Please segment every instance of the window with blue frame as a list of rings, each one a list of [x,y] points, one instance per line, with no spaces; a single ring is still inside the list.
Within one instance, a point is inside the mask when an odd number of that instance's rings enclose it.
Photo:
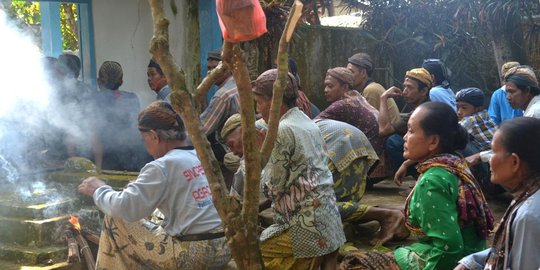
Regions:
[[[91,0],[82,0],[60,1],[49,0],[35,1],[21,1],[15,0],[10,3],[6,10],[19,26],[30,30],[29,32],[34,34],[35,38],[40,44],[43,55],[48,56],[57,57],[65,51],[70,51],[76,54],[80,57],[82,67],[81,76],[83,80],[95,86],[96,72],[94,40]]]

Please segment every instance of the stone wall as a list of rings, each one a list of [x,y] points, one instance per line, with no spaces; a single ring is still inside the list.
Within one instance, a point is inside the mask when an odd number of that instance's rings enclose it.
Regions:
[[[386,84],[387,72],[387,64],[381,63],[375,53],[375,42],[368,33],[359,29],[300,25],[297,29],[290,48],[290,55],[297,61],[302,88],[313,103],[322,109],[328,105],[324,97],[324,79],[327,69],[334,67],[347,65],[347,59],[352,55],[359,52],[364,52],[370,54],[375,62],[378,69],[374,72],[374,76],[377,81]]]

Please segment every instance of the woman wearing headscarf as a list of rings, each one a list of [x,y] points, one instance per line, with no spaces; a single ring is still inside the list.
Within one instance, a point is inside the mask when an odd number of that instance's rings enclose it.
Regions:
[[[366,135],[380,159],[380,161],[369,177],[381,179],[392,175],[390,167],[387,163],[384,153],[384,145],[385,139],[379,135],[378,116],[378,110],[371,106],[367,101],[360,93],[352,89],[354,78],[352,72],[346,68],[342,67],[337,67],[328,70],[325,79],[325,86],[324,93],[327,100],[332,104],[319,114],[315,119],[331,119],[348,123],[359,129]]]
[[[540,89],[538,81],[532,68],[528,66],[517,66],[508,70],[505,76],[505,84],[507,95],[507,99],[511,107],[515,109],[524,109],[523,117],[527,117],[540,118]],[[488,162],[491,154],[490,150],[486,151],[483,151],[477,154],[467,157],[467,160],[470,165],[475,165],[481,162]]]
[[[404,138],[404,157],[419,163],[417,167],[420,177],[406,201],[405,207],[406,225],[412,233],[418,237],[419,242],[398,248],[389,254],[375,252],[352,254],[343,261],[340,269],[401,269],[414,270],[418,269],[431,270],[436,269],[443,270],[452,268],[462,256],[476,252],[485,248],[485,240],[493,226],[493,218],[484,196],[464,160],[455,151],[462,149],[467,145],[467,132],[459,125],[457,117],[452,108],[446,104],[438,102],[428,102],[421,105],[414,111],[408,122],[408,130]]]
[[[271,201],[275,223],[263,231],[260,238],[262,256],[266,269],[318,269],[319,263],[322,269],[335,269],[338,248],[346,241],[334,193],[332,176],[327,166],[327,158],[323,148],[324,142],[318,127],[296,105],[298,87],[293,76],[289,72],[280,110],[280,118],[276,141],[268,162],[264,168],[261,179],[265,196]],[[273,85],[277,77],[277,69],[272,69],[261,74],[254,83],[252,89],[256,103],[257,112],[261,113],[263,119],[267,122],[269,117]]]
[[[507,94],[507,99],[511,106],[515,109],[519,108],[524,110],[524,115],[522,116],[529,117],[540,118],[540,90],[538,81],[533,70],[528,66],[519,66],[511,69],[506,73],[505,83]]]
[[[187,141],[184,123],[168,103],[161,101],[156,101],[138,115],[138,128],[147,150],[154,160],[143,167],[137,179],[129,183],[122,191],[116,191],[102,181],[94,177],[87,178],[79,185],[79,192],[85,195],[92,196],[97,207],[105,213],[104,227],[101,234],[97,262],[97,269],[223,269],[230,259],[230,251],[226,243],[220,218],[214,206],[208,182],[195,150]],[[156,224],[146,219],[157,209],[164,215],[162,224]]]
[[[491,181],[508,189],[514,198],[503,216],[494,236],[491,248],[471,255],[462,259],[455,270],[472,269],[490,269],[494,270],[519,269],[540,269],[540,214],[540,155],[540,119],[522,117],[504,121],[496,132],[492,144],[493,155],[490,160],[492,170]]]

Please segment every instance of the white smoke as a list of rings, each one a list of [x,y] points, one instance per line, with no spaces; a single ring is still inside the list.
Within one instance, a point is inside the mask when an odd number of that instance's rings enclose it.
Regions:
[[[37,111],[41,111],[45,109],[48,103],[48,97],[50,92],[50,88],[47,82],[41,61],[42,57],[38,47],[34,45],[33,41],[27,36],[20,31],[16,31],[14,27],[8,20],[7,14],[2,10],[0,10],[0,36],[2,36],[2,41],[0,44],[0,58],[2,63],[0,65],[0,78],[2,82],[0,94],[0,119],[5,117],[9,114],[17,112],[17,107],[25,104],[32,107]]]
[[[11,23],[6,13],[0,9],[0,35],[2,39],[0,46],[0,79],[1,83],[0,90],[0,156],[1,174],[11,182],[15,181],[16,175],[17,161],[22,160],[28,148],[32,147],[32,142],[26,141],[24,137],[39,132],[38,126],[42,124],[44,112],[49,104],[49,99],[51,88],[47,80],[43,67],[41,53],[30,37]]]

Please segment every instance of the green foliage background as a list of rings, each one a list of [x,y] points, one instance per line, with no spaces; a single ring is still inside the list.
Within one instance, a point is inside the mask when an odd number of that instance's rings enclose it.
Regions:
[[[9,3],[4,3],[9,16],[14,21],[16,25],[22,29],[27,30],[32,34],[37,43],[41,44],[41,25],[40,4],[39,2],[19,1],[3,1]],[[76,4],[69,3],[62,3],[60,6],[60,11],[61,27],[63,50],[77,51],[79,47],[78,42],[77,19],[78,20]]]

